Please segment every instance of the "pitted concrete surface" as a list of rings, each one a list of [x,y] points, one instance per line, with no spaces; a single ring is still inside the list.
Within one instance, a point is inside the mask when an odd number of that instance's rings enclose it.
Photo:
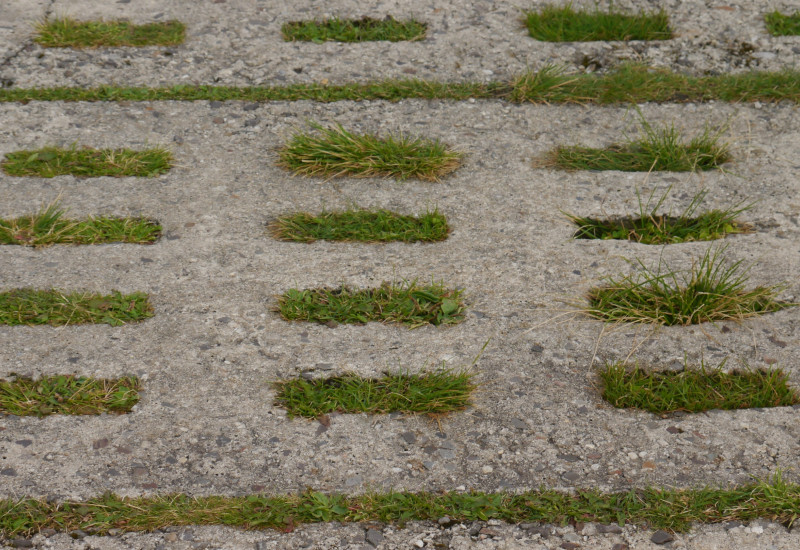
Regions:
[[[0,153],[55,144],[139,148],[162,144],[174,151],[177,167],[156,179],[0,178],[0,217],[24,215],[59,197],[71,215],[132,214],[159,219],[166,236],[153,246],[109,245],[90,247],[0,248],[0,289],[25,286],[150,292],[155,318],[129,326],[0,327],[0,376],[66,373],[106,377],[137,373],[144,381],[144,396],[131,415],[94,417],[0,418],[1,497],[87,498],[109,490],[125,495],[183,492],[195,495],[297,492],[306,489],[355,493],[371,490],[503,490],[597,488],[611,492],[651,484],[683,487],[744,483],[782,471],[796,483],[800,440],[796,409],[783,408],[662,417],[608,407],[598,396],[595,368],[607,361],[635,359],[653,368],[679,368],[684,361],[757,367],[780,365],[798,385],[799,308],[736,323],[653,329],[645,326],[614,328],[580,315],[584,293],[607,277],[629,273],[635,260],[687,270],[709,247],[727,246],[726,257],[749,265],[752,285],[786,284],[781,298],[798,301],[798,147],[800,116],[795,105],[642,105],[641,112],[652,124],[675,123],[691,135],[725,123],[734,159],[724,170],[699,174],[571,172],[535,168],[536,161],[558,144],[608,145],[638,131],[635,112],[629,107],[535,106],[499,102],[252,103],[39,103],[0,105]],[[400,528],[374,525],[383,538],[365,539],[365,526],[310,525],[290,534],[244,532],[213,527],[114,537],[36,536],[34,545],[55,548],[364,548],[370,540],[381,548],[556,548],[567,542],[586,548],[653,548],[648,530],[566,527],[545,537],[534,529],[500,524],[448,527],[422,523]],[[420,417],[333,415],[330,426],[292,418],[273,405],[272,380],[295,376],[327,376],[347,371],[376,376],[386,370],[468,366],[489,340],[474,368],[481,386],[472,408],[436,423]],[[356,132],[403,133],[438,138],[467,154],[461,169],[439,183],[349,178],[329,180],[294,177],[275,165],[276,149],[307,122],[338,123]],[[345,284],[364,287],[398,279],[440,280],[465,289],[469,313],[460,326],[411,329],[393,325],[329,326],[284,322],[274,311],[277,295],[290,288]],[[584,215],[624,215],[638,212],[636,193],[658,195],[671,186],[665,208],[680,211],[700,189],[708,189],[707,208],[726,208],[743,201],[758,201],[744,216],[757,231],[718,242],[655,247],[619,241],[572,241],[573,228],[560,211]],[[449,240],[436,244],[277,243],[266,234],[265,223],[279,214],[355,205],[415,213],[438,206],[454,227]],[[20,86],[178,83],[174,66],[158,66],[164,49],[69,52],[33,48],[8,57],[0,73]],[[186,19],[191,26],[186,50],[207,48],[206,61],[190,68],[198,82],[209,83],[207,68],[251,60],[218,25],[237,29],[247,21],[238,2],[193,4],[132,2],[98,7],[68,2],[83,17],[153,14]],[[274,36],[283,20],[334,13],[333,7],[312,2],[304,13],[299,6],[266,9],[274,19],[259,37],[320,68],[281,80],[273,67],[255,80],[273,84],[323,78],[345,81],[405,74],[390,62],[355,76],[348,56],[334,56],[339,45],[285,44]],[[672,548],[797,548],[798,532],[759,522],[750,525],[700,526],[672,542]],[[19,10],[34,11],[26,2],[12,2],[1,8],[3,37],[15,50],[23,36]],[[731,10],[683,3],[665,8],[729,19],[768,8],[737,2]],[[472,10],[487,19],[500,4],[453,4],[440,9],[456,18]],[[102,58],[123,53],[137,59],[130,69],[99,68]],[[432,63],[443,63],[433,39],[399,47],[422,48]],[[393,44],[362,45],[372,58],[396,55]],[[64,56],[61,70],[35,69],[47,56]],[[218,45],[196,42],[192,30],[203,24]],[[386,4],[387,13],[428,17],[405,6]],[[472,62],[493,64],[495,53],[483,49]],[[461,73],[433,71],[441,79],[475,78]],[[62,2],[37,7],[59,15]]]
[[[675,38],[667,41],[633,42],[543,43],[529,37],[523,23],[523,10],[534,9],[545,2],[430,0],[363,2],[356,0],[309,0],[305,2],[286,2],[279,0],[238,0],[190,2],[178,0],[132,0],[128,2],[88,2],[84,0],[52,0],[45,5],[50,15],[82,19],[101,18],[110,19],[125,18],[138,23],[176,19],[187,23],[187,43],[178,47],[122,48],[77,51],[43,48],[33,43],[33,23],[43,18],[44,8],[27,0],[5,0],[3,11],[0,44],[14,52],[21,39],[25,49],[14,55],[14,62],[0,69],[0,78],[14,86],[92,86],[111,83],[140,86],[185,84],[258,85],[321,82],[336,83],[391,78],[413,78],[447,80],[507,80],[529,68],[535,69],[550,63],[578,69],[603,69],[626,60],[701,74],[739,71],[754,68],[772,70],[799,65],[800,37],[773,37],[767,33],[762,14],[776,9],[790,12],[798,8],[797,3],[754,0],[725,2],[681,1],[677,0],[657,2],[623,0],[613,3],[617,8],[651,11],[663,7],[670,15]],[[426,39],[411,42],[335,43],[285,42],[279,32],[285,21],[369,16],[379,18],[388,16],[421,20],[429,25]],[[574,3],[595,6],[592,1]]]

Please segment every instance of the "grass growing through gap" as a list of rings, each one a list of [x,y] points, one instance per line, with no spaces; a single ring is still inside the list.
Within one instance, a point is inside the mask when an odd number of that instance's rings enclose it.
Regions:
[[[510,82],[442,82],[411,79],[378,81],[367,83],[351,83],[339,85],[302,84],[268,87],[246,87],[179,85],[159,88],[106,86],[94,88],[0,88],[0,102],[57,101],[198,101],[202,100],[267,102],[308,100],[321,102],[378,100],[395,101],[414,98],[447,100],[486,99],[505,99],[512,102],[606,104],[655,102],[659,103],[706,102],[711,100],[729,102],[774,102],[783,101],[800,102],[800,71],[792,69],[770,72],[764,71],[706,76],[693,76],[637,64],[627,63],[605,73],[569,74],[562,68],[551,65],[519,75]]]
[[[289,41],[311,41],[319,43],[326,41],[353,42],[376,41],[389,41],[393,42],[419,40],[424,38],[427,28],[426,24],[411,20],[398,21],[391,17],[384,19],[377,19],[366,17],[350,20],[335,18],[322,21],[297,21],[285,23],[281,29],[284,40]]]
[[[442,370],[417,374],[387,373],[381,378],[364,378],[351,373],[325,379],[304,380],[298,379],[275,382],[274,387],[277,392],[276,405],[286,409],[290,417],[297,416],[314,418],[331,412],[381,414],[395,412],[415,414],[441,414],[462,410],[469,405],[471,393],[476,388],[472,380],[474,375],[464,371]]]
[[[172,154],[166,149],[158,148],[140,151],[125,149],[104,149],[78,148],[74,146],[67,149],[55,147],[48,147],[37,150],[25,150],[8,153],[0,165],[5,173],[12,176],[49,178],[61,175],[72,175],[80,177],[99,177],[103,176],[122,177],[128,176],[145,177],[153,177],[166,172],[171,168],[173,161]]]
[[[787,36],[800,35],[800,11],[790,15],[786,15],[776,11],[764,15],[767,31],[774,36]]]
[[[89,500],[57,502],[44,499],[0,500],[0,530],[6,538],[32,535],[46,528],[67,531],[78,529],[95,534],[106,534],[112,528],[129,532],[152,531],[169,526],[222,525],[247,529],[291,530],[298,525],[325,522],[375,522],[401,524],[411,521],[434,521],[446,516],[457,522],[496,519],[513,523],[530,522],[565,524],[572,522],[627,523],[676,531],[688,531],[693,523],[705,524],[764,519],[790,526],[797,521],[800,504],[800,486],[784,481],[779,473],[771,479],[731,488],[664,489],[650,487],[617,493],[602,493],[596,490],[579,490],[569,493],[543,489],[516,494],[500,492],[426,493],[387,492],[349,496],[308,491],[297,495],[279,496],[257,495],[228,497],[173,494],[157,496],[121,497],[109,493]]]
[[[680,275],[674,271],[662,271],[661,262],[655,271],[650,270],[641,261],[637,261],[640,272],[620,279],[608,278],[604,286],[592,289],[588,293],[589,308],[584,311],[589,315],[602,320],[618,322],[647,322],[668,325],[687,325],[713,321],[738,320],[765,313],[777,311],[795,304],[775,301],[779,288],[775,286],[746,289],[748,268],[743,268],[741,259],[727,267],[724,256],[725,246],[714,251],[708,249],[701,260],[693,265],[690,273]]]
[[[41,417],[53,414],[80,415],[96,415],[104,413],[128,413],[139,400],[140,383],[136,377],[126,377],[118,379],[97,379],[66,375],[56,375],[34,380],[27,378],[18,378],[10,382],[0,380],[0,413],[12,415]]]
[[[592,10],[575,10],[571,3],[564,6],[546,5],[539,11],[524,11],[526,25],[530,36],[536,40],[551,42],[594,41],[663,40],[672,38],[672,31],[669,26],[669,18],[664,10],[649,14],[642,11],[633,15],[618,11],[605,12],[596,7]]]
[[[125,21],[79,21],[69,18],[48,19],[37,24],[35,42],[45,47],[76,48],[86,48],[128,46],[140,47],[145,46],[168,46],[182,44],[185,38],[185,27],[183,23],[174,20],[138,25]]]
[[[673,124],[656,129],[640,115],[642,129],[640,137],[636,139],[629,139],[626,143],[612,145],[604,149],[591,148],[578,146],[559,146],[543,161],[537,164],[544,166],[553,166],[570,170],[616,170],[629,172],[636,171],[673,171],[677,172],[711,170],[730,160],[729,147],[727,143],[720,143],[721,129],[714,131],[707,127],[702,134],[694,137],[687,142],[680,131]]]
[[[382,138],[372,135],[355,135],[338,125],[331,128],[325,128],[318,124],[311,124],[316,133],[296,133],[292,138],[279,152],[279,165],[302,175],[311,176],[322,176],[330,178],[348,175],[358,177],[394,177],[403,181],[411,177],[426,180],[436,181],[441,177],[455,170],[459,165],[462,154],[451,150],[439,141],[400,135]]]
[[[389,242],[393,241],[414,242],[418,241],[427,242],[441,241],[447,239],[449,228],[445,216],[436,210],[427,212],[417,217],[399,214],[386,210],[367,210],[360,209],[337,212],[323,212],[317,215],[300,212],[280,217],[267,226],[275,239],[309,243],[318,240],[374,242]]]
[[[55,290],[16,289],[0,293],[0,325],[54,325],[58,326],[88,323],[106,323],[115,327],[130,322],[137,322],[153,316],[147,294],[139,293],[124,295],[115,290],[109,295],[103,295],[87,293],[66,293]]]
[[[148,244],[155,242],[161,235],[161,226],[154,221],[141,218],[127,218],[91,217],[85,220],[75,220],[63,218],[65,211],[55,202],[43,208],[36,214],[13,219],[0,219],[0,244],[34,246],[38,247],[54,244],[96,244],[118,242]]]
[[[711,240],[722,238],[729,234],[752,232],[752,226],[738,221],[739,215],[753,205],[741,203],[726,210],[709,210],[696,215],[697,210],[707,195],[707,190],[699,191],[679,216],[658,213],[672,187],[671,185],[653,205],[654,190],[645,203],[637,190],[640,217],[626,217],[604,220],[565,214],[578,228],[574,236],[577,239],[617,239],[634,241],[645,244],[672,244],[692,241]]]
[[[286,320],[311,322],[361,324],[373,321],[401,323],[413,328],[429,324],[437,325],[460,323],[463,319],[464,305],[461,299],[462,291],[449,289],[440,284],[421,286],[415,281],[407,281],[400,283],[384,283],[377,288],[359,290],[343,287],[335,289],[327,288],[301,290],[290,289],[278,299],[279,312]]]
[[[736,371],[728,373],[721,370],[725,363],[714,369],[707,369],[703,363],[699,370],[685,369],[681,371],[646,372],[637,366],[631,371],[622,364],[607,364],[599,373],[602,383],[602,397],[616,408],[637,408],[657,414],[664,414],[682,411],[695,413],[715,409],[735,409],[791,406],[800,403],[800,395],[787,384],[787,376],[781,369]]]

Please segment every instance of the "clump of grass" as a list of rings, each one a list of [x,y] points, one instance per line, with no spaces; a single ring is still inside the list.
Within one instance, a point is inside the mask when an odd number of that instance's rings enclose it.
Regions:
[[[729,234],[752,232],[752,226],[738,221],[738,216],[753,205],[740,203],[734,207],[724,210],[710,210],[696,215],[696,211],[707,195],[707,190],[699,191],[679,216],[658,213],[672,187],[671,185],[653,205],[654,191],[644,203],[638,191],[639,217],[626,217],[604,220],[565,214],[578,228],[573,238],[578,239],[617,239],[634,241],[645,244],[670,244],[693,241],[712,240],[722,238]]]
[[[67,149],[55,147],[47,147],[36,150],[25,150],[8,153],[0,165],[5,173],[11,176],[52,178],[61,175],[72,175],[80,177],[99,177],[103,176],[120,177],[130,176],[141,177],[153,177],[166,172],[171,168],[173,161],[172,154],[166,149],[158,148],[140,151],[125,149],[104,149],[78,148],[74,146]]]
[[[617,408],[633,408],[645,410],[657,414],[664,414],[682,411],[695,413],[715,409],[731,410],[735,409],[791,406],[800,403],[800,395],[788,385],[787,375],[780,369],[766,369],[723,372],[724,362],[715,369],[707,369],[703,363],[699,370],[686,368],[681,371],[647,372],[636,366],[630,371],[621,363],[608,364],[599,373],[603,385],[602,397]]]
[[[776,301],[776,297],[780,287],[775,286],[746,289],[748,268],[743,268],[740,260],[726,267],[724,256],[725,246],[714,251],[708,249],[701,260],[693,265],[689,273],[680,275],[674,271],[662,271],[661,262],[655,271],[648,269],[641,261],[637,261],[640,272],[620,279],[608,278],[604,286],[592,289],[588,293],[589,308],[585,310],[588,315],[602,320],[618,322],[647,322],[668,325],[686,325],[725,320],[741,320],[745,318],[782,309],[794,304]]]
[[[289,41],[311,41],[319,43],[326,41],[353,42],[376,41],[389,41],[394,42],[419,40],[424,38],[427,28],[427,24],[411,20],[399,21],[390,16],[384,19],[376,19],[368,17],[363,17],[359,19],[343,19],[335,18],[322,21],[297,21],[285,23],[281,29],[284,40]]]
[[[109,296],[89,293],[66,293],[56,290],[15,289],[0,293],[0,325],[53,325],[57,326],[90,323],[106,323],[115,327],[130,322],[137,322],[153,316],[147,295],[143,293],[134,293],[126,295],[114,290]]]
[[[285,408],[290,416],[314,418],[331,412],[381,414],[395,412],[415,414],[441,414],[462,410],[469,405],[471,392],[476,388],[472,380],[474,375],[464,371],[442,370],[419,374],[387,373],[381,378],[364,378],[351,373],[325,379],[304,380],[300,379],[275,382],[274,387],[277,393],[276,405]]]
[[[345,176],[366,177],[393,177],[403,180],[411,177],[426,180],[436,181],[441,177],[455,170],[459,165],[462,154],[451,150],[438,141],[399,135],[382,138],[372,135],[355,135],[338,125],[331,128],[325,128],[317,124],[311,124],[317,133],[296,133],[288,143],[279,152],[279,165],[302,175],[333,177]]]
[[[126,218],[92,217],[85,220],[75,220],[63,218],[65,211],[54,202],[32,215],[11,219],[0,219],[0,244],[33,246],[37,247],[55,244],[96,244],[118,242],[148,244],[155,242],[161,235],[161,226],[156,222],[142,218]]]
[[[45,47],[76,48],[87,48],[129,46],[137,47],[150,46],[169,46],[181,44],[185,41],[185,24],[174,20],[137,25],[124,21],[77,21],[67,17],[46,20],[36,25],[35,42]]]
[[[571,3],[564,6],[546,5],[539,11],[524,11],[526,24],[530,36],[536,40],[552,42],[593,41],[665,40],[672,38],[668,15],[664,10],[648,14],[642,11],[637,14],[629,14],[613,10],[606,12],[600,10],[596,7],[591,11],[583,9],[575,10]]]
[[[672,124],[658,128],[654,128],[640,115],[642,130],[639,139],[629,139],[625,144],[616,144],[604,149],[575,146],[560,146],[538,165],[553,166],[570,170],[616,170],[629,172],[636,171],[673,171],[677,172],[709,170],[719,167],[730,159],[728,144],[719,142],[723,128],[713,131],[708,127],[699,135],[686,142],[681,131]]]
[[[462,291],[449,289],[440,284],[421,286],[415,281],[407,281],[400,283],[385,283],[377,288],[359,290],[343,287],[335,289],[327,288],[299,290],[292,288],[278,299],[279,312],[286,320],[311,322],[361,324],[373,321],[400,323],[408,325],[413,328],[428,324],[436,325],[457,323],[463,320],[464,305],[461,299]]]
[[[767,31],[774,36],[787,36],[800,35],[800,11],[790,15],[781,14],[778,10],[764,15]]]
[[[418,241],[427,242],[441,241],[447,239],[449,228],[445,216],[436,210],[422,214],[418,217],[398,214],[387,210],[367,210],[360,209],[337,212],[323,212],[317,215],[300,212],[280,217],[267,226],[274,237],[280,240],[310,243],[319,240],[374,242],[389,242],[393,241],[414,242]]]
[[[98,379],[69,375],[59,375],[40,378],[36,380],[20,377],[12,381],[0,381],[0,413],[12,415],[41,417],[53,414],[78,415],[98,415],[104,413],[128,413],[139,400],[140,383],[136,377],[127,377],[116,379]]]
[[[800,73],[792,69],[774,72],[751,71],[746,73],[705,76],[697,77],[632,63],[625,63],[605,73],[569,74],[563,67],[548,65],[537,71],[531,71],[518,76],[512,81],[509,99],[516,102],[551,103],[591,103],[602,104],[658,102],[704,102],[712,100],[732,102],[751,101],[800,101]]]
[[[606,494],[595,489],[579,489],[569,492],[540,489],[520,493],[502,492],[374,492],[351,496],[322,493],[310,490],[294,495],[201,496],[180,494],[122,497],[109,493],[88,500],[59,502],[51,499],[0,499],[0,531],[6,537],[33,535],[47,528],[69,532],[78,529],[101,536],[114,528],[126,532],[153,531],[169,526],[220,525],[254,530],[267,529],[285,530],[299,525],[326,522],[373,522],[401,524],[411,521],[433,521],[446,516],[459,523],[493,519],[509,522],[539,522],[555,524],[582,522],[645,525],[649,528],[688,531],[694,522],[705,524],[765,519],[791,526],[797,522],[800,503],[800,486],[786,482],[778,472],[769,480],[728,488],[665,489],[649,487]]]

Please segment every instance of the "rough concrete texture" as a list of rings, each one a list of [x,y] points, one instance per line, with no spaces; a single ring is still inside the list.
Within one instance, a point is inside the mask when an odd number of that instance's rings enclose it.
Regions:
[[[0,418],[0,497],[86,498],[110,490],[126,495],[180,492],[203,494],[287,493],[306,489],[358,493],[368,489],[517,491],[527,489],[593,487],[611,491],[652,484],[684,487],[748,482],[783,469],[786,478],[797,482],[800,435],[795,408],[660,417],[610,408],[598,395],[594,368],[608,361],[631,358],[656,369],[728,359],[727,367],[780,365],[799,384],[800,308],[742,322],[657,329],[644,326],[613,328],[581,316],[582,295],[606,276],[630,273],[629,259],[686,270],[711,245],[699,242],[661,248],[616,241],[572,241],[573,229],[558,210],[584,215],[637,213],[636,190],[659,193],[674,185],[665,207],[678,211],[701,189],[708,189],[707,207],[724,209],[743,200],[758,201],[745,217],[758,231],[726,239],[727,256],[750,264],[753,285],[787,283],[782,298],[796,300],[800,233],[796,151],[800,118],[795,105],[643,105],[640,111],[653,124],[674,122],[691,134],[728,122],[734,161],[723,170],[700,174],[569,172],[534,168],[534,162],[558,144],[605,145],[636,133],[636,115],[628,108],[405,101],[352,103],[37,103],[0,105],[0,153],[55,144],[137,148],[164,144],[175,152],[178,167],[155,179],[0,178],[0,217],[23,215],[58,197],[74,217],[92,214],[142,215],[162,221],[166,236],[153,246],[0,247],[0,289],[26,286],[150,292],[157,316],[130,326],[0,327],[0,376],[66,373],[106,377],[137,373],[144,381],[144,396],[131,415],[94,417]],[[601,44],[530,45],[519,29],[517,8],[505,3],[386,3],[362,12],[356,3],[207,2],[39,3],[13,0],[0,7],[0,43],[8,50],[0,74],[18,86],[203,83],[249,84],[412,76],[445,79],[503,78],[525,67],[605,48]],[[286,535],[207,528],[73,540],[64,534],[33,539],[35,546],[57,548],[409,548],[556,548],[568,542],[586,548],[651,548],[651,531],[564,528],[545,538],[537,526],[459,525],[412,524],[405,528],[357,526],[316,525]],[[468,366],[488,339],[489,344],[475,367],[481,387],[471,410],[441,420],[401,416],[334,415],[329,426],[293,418],[274,406],[270,381],[293,376],[327,376],[347,371],[376,376],[386,369],[417,371],[430,366]],[[357,132],[401,132],[440,139],[469,154],[458,171],[439,183],[374,179],[311,179],[295,177],[275,166],[276,149],[307,122],[338,123]],[[402,279],[438,280],[467,289],[468,319],[458,326],[410,330],[392,325],[328,326],[285,322],[274,312],[275,296],[288,289],[328,285],[371,286]],[[267,237],[264,223],[282,213],[354,205],[416,213],[437,205],[454,227],[449,240],[438,244],[284,244]],[[182,18],[189,24],[189,42],[165,57],[163,49],[70,52],[24,46],[28,22],[46,12],[87,17]],[[282,20],[326,15],[411,15],[431,22],[430,38],[412,44],[285,44],[276,36]],[[698,28],[697,37],[647,48],[691,50],[691,40],[752,40],[790,64],[796,38],[770,39],[758,24],[758,13],[787,5],[740,2],[714,7],[689,2],[665,5],[679,28]],[[672,548],[798,548],[800,535],[771,524],[703,526],[672,541]],[[708,46],[691,68],[702,72],[716,47]],[[618,54],[638,46],[616,45]]]
[[[800,58],[800,37],[771,37],[766,31],[762,14],[777,9],[790,12],[798,8],[796,2],[748,0],[715,3],[675,0],[655,2],[624,0],[613,2],[617,8],[651,11],[662,7],[669,12],[676,39],[665,41],[617,43],[542,43],[529,37],[522,21],[523,9],[535,9],[546,2],[431,0],[363,2],[356,0],[309,0],[305,2],[285,2],[281,0],[234,0],[191,2],[176,0],[132,0],[125,2],[88,2],[84,0],[41,0],[34,6],[30,0],[3,0],[0,47],[7,47],[14,62],[0,68],[0,77],[6,82],[21,87],[60,85],[91,86],[110,83],[144,86],[180,84],[258,85],[329,81],[333,83],[388,78],[416,78],[450,80],[505,80],[529,68],[555,63],[578,69],[599,70],[622,61],[634,61],[701,74],[745,70],[749,68],[774,69],[797,65]],[[45,11],[52,16],[69,16],[80,19],[101,18],[126,18],[139,23],[177,18],[187,24],[187,43],[181,46],[147,48],[137,52],[126,48],[77,52],[42,48],[32,42],[32,22],[43,17]],[[430,25],[426,39],[414,42],[334,43],[285,42],[280,35],[281,25],[286,21],[360,16],[414,18]],[[574,4],[594,6],[595,2],[583,0]]]

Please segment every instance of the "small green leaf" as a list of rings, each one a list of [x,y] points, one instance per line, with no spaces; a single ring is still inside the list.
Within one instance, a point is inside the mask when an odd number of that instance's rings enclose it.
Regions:
[[[457,311],[459,306],[457,301],[452,299],[443,299],[441,307],[442,312],[445,316],[449,316]]]

